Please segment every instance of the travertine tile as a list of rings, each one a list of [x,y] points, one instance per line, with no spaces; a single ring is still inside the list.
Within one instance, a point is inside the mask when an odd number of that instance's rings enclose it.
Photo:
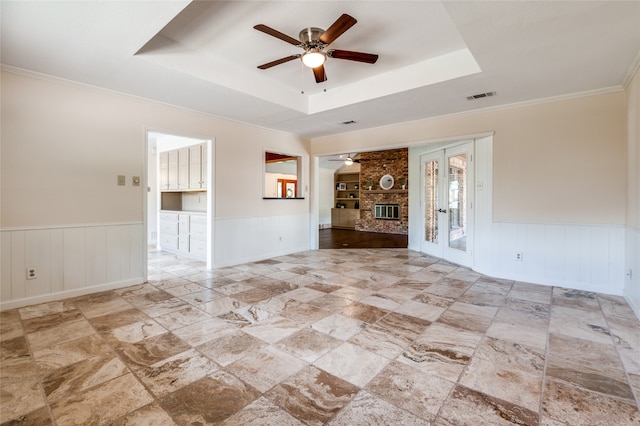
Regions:
[[[175,330],[172,332],[183,341],[195,347],[221,336],[234,332],[237,329],[232,325],[218,318],[211,318]]]
[[[237,412],[260,396],[258,392],[232,375],[222,371],[217,371],[187,385],[164,397],[160,402],[161,406],[180,424],[185,425],[189,424],[208,425],[218,424]],[[215,397],[218,395],[224,395],[224,397]]]
[[[163,408],[156,403],[152,403],[128,414],[124,417],[110,424],[110,426],[136,426],[140,425],[159,426],[171,426],[176,424]]]
[[[243,331],[268,343],[274,343],[293,334],[305,326],[305,325],[277,315],[275,315],[266,319],[243,328]]]
[[[27,334],[27,338],[31,346],[31,349],[35,351],[49,347],[53,345],[71,341],[82,337],[86,337],[96,333],[94,329],[87,320],[82,319],[72,322]]]
[[[640,370],[640,324],[623,297],[489,278],[447,262],[405,249],[350,249],[309,251],[207,272],[204,263],[156,251],[149,254],[149,282],[115,290],[0,312],[0,424],[92,424],[129,425],[215,424],[236,425],[368,424],[501,425],[639,424]]]
[[[430,374],[424,373],[413,368],[398,362],[393,362],[386,368],[367,385],[366,390],[391,403],[425,420],[432,421],[449,394],[455,383]]]
[[[635,404],[626,402],[597,393],[592,392],[552,379],[547,379],[543,397],[542,412],[553,419],[562,421],[568,424],[574,424],[631,425],[640,423],[640,412]]]
[[[171,312],[154,318],[157,323],[169,330],[173,330],[212,318],[211,315],[200,309],[198,309],[192,306],[190,306],[183,309]]]
[[[355,302],[342,310],[340,314],[347,316],[357,319],[366,323],[374,323],[380,319],[384,316],[390,311],[378,308],[373,306],[358,302]]]
[[[167,330],[151,319],[147,319],[147,320],[126,325],[116,328],[107,333],[104,334],[105,338],[115,346],[116,346],[121,342],[134,343],[142,340],[151,337],[166,333]]]
[[[390,360],[368,351],[350,343],[344,343],[323,356],[312,364],[357,386],[361,387],[365,385],[387,365]]]
[[[480,306],[473,304],[459,302],[455,302],[442,314],[438,317],[437,322],[453,327],[480,333],[484,333],[491,323],[499,308],[492,306]]]
[[[151,396],[132,374],[127,374],[80,393],[73,394],[52,404],[51,409],[56,423],[61,426],[70,425],[106,424],[123,416],[153,401]]]
[[[327,424],[335,426],[341,425],[348,426],[359,424],[376,425],[384,425],[399,424],[407,426],[411,426],[426,425],[425,421],[379,398],[362,390],[333,420]]]
[[[254,387],[260,392],[265,392],[285,379],[296,373],[305,366],[305,362],[271,346],[267,346],[258,350],[239,360],[227,366],[227,370]]]
[[[328,335],[342,340],[346,340],[362,331],[366,327],[366,323],[357,319],[338,314],[334,314],[323,319],[313,324],[311,327],[316,330],[324,333]]]
[[[82,392],[90,388],[123,375],[129,372],[125,364],[113,353],[107,353],[107,354],[89,358],[50,372],[43,378],[43,386],[47,399],[52,402],[62,398],[72,393]]]
[[[492,362],[479,358],[473,358],[458,382],[468,388],[504,401],[535,411],[539,409],[542,383],[542,372],[530,373],[501,364]]]
[[[329,335],[315,330],[308,327],[299,331],[292,335],[281,340],[274,346],[301,359],[308,362],[312,362],[332,349],[340,345],[342,341]]]
[[[293,376],[271,389],[265,396],[284,409],[297,419],[309,425],[322,425],[334,416],[340,409],[346,405],[359,390],[357,386],[310,365]]]
[[[451,426],[458,425],[490,425],[511,426],[515,424],[529,426],[539,425],[539,413],[524,408],[470,389],[463,386],[457,385],[451,395],[445,402],[434,424]]]
[[[214,316],[218,316],[226,314],[233,311],[246,305],[246,302],[239,301],[230,297],[223,297],[197,306],[197,308],[209,314]]]
[[[2,409],[0,412],[0,424],[13,419],[23,414],[30,413],[35,410],[45,406],[45,400],[43,396],[42,386],[36,376],[13,379],[3,379],[0,385],[0,390]]]
[[[248,426],[263,426],[267,425],[290,426],[303,426],[304,424],[296,419],[264,397],[260,397],[232,416],[227,419],[221,424],[227,426],[235,426],[239,425]]]
[[[398,361],[426,372],[437,375],[445,379],[455,382],[469,362],[482,335],[468,331],[456,329],[440,324],[433,324],[398,356]]]
[[[61,313],[67,311],[76,309],[75,304],[70,301],[65,301],[63,300],[28,306],[23,308],[18,309],[21,320],[29,320],[38,317]]]
[[[218,366],[213,362],[196,351],[192,349],[159,361],[146,367],[139,367],[135,368],[135,372],[155,396],[162,397],[195,381],[217,370]]]
[[[240,330],[236,330],[229,334],[225,334],[199,346],[195,349],[220,365],[225,366],[248,355],[261,348],[267,345],[267,343]]]
[[[91,335],[67,342],[52,345],[49,347],[33,351],[33,355],[42,375],[49,372],[86,359],[95,356],[109,352],[111,349],[104,339],[96,334]]]
[[[527,372],[534,374],[542,374],[545,363],[545,356],[543,351],[536,348],[487,336],[480,342],[473,357],[475,357],[498,363]]]

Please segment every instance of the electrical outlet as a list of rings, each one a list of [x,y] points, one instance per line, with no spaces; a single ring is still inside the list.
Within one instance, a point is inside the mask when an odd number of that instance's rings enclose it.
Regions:
[[[32,280],[37,278],[36,269],[32,267],[28,267],[26,270],[26,279],[28,280]]]
[[[523,261],[523,252],[516,252],[516,261]]]

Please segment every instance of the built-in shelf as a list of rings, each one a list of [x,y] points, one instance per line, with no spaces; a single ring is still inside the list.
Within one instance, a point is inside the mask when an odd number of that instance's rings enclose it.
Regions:
[[[332,210],[332,227],[336,228],[351,229],[355,229],[355,223],[359,215],[360,185],[360,174],[357,170],[356,172],[336,172],[334,176],[335,191],[334,196],[334,207]]]
[[[376,194],[393,193],[408,193],[408,189],[395,189],[385,190],[375,189],[369,190],[365,188],[363,188],[362,190],[361,188],[361,193],[365,193],[363,194],[370,193]]]

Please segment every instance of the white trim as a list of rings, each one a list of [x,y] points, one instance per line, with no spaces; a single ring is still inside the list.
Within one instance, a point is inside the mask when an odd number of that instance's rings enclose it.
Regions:
[[[0,232],[24,231],[37,230],[65,229],[72,228],[86,228],[97,227],[118,226],[137,225],[141,225],[145,222],[140,221],[138,222],[117,222],[103,223],[81,224],[52,225],[35,226],[23,227],[12,227],[0,228]]]
[[[214,228],[215,222],[214,218],[215,206],[215,184],[214,180],[215,172],[215,138],[198,134],[190,134],[155,128],[145,126],[144,163],[144,180],[146,185],[149,171],[148,167],[149,135],[151,133],[166,136],[172,136],[177,138],[192,139],[198,143],[205,143],[207,147],[207,209],[206,213],[207,221],[207,248],[206,269],[213,269],[215,266],[214,259]],[[148,184],[143,189],[143,211],[145,239],[144,266],[144,275],[145,281],[148,277],[147,271],[148,263],[148,221]],[[160,202],[160,196],[158,196],[158,202]],[[159,187],[156,191],[160,192]],[[159,248],[159,239],[157,245]]]
[[[0,311],[17,308],[30,305],[49,302],[104,291],[112,290],[144,283],[146,280],[142,277],[137,277],[126,280],[88,287],[84,287],[80,288],[42,295],[0,302]]]

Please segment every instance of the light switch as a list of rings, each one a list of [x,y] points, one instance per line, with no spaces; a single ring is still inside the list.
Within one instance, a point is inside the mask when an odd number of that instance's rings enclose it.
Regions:
[[[117,178],[117,185],[120,186],[125,186],[126,182],[126,177],[123,175],[118,175]]]
[[[132,179],[132,185],[135,186],[140,186],[140,177],[136,176],[133,176]]]

